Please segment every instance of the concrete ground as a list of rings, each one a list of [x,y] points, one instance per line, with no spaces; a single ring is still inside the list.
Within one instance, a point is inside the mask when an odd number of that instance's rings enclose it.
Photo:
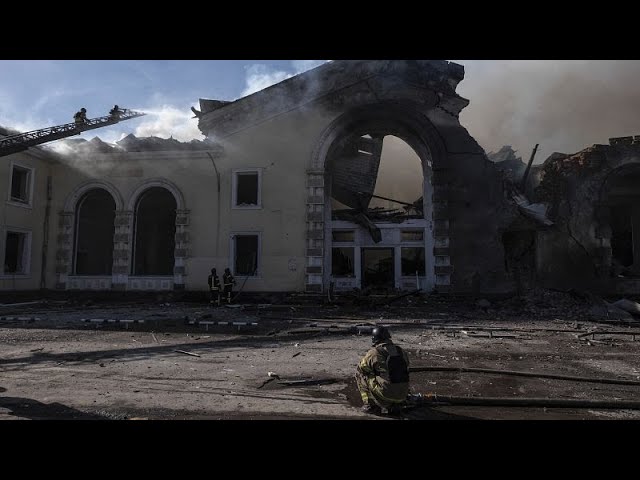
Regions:
[[[640,338],[624,334],[640,330],[632,320],[619,323],[585,316],[578,307],[549,305],[529,301],[484,303],[434,297],[413,297],[402,302],[330,305],[294,304],[237,306],[233,308],[212,308],[204,303],[112,302],[92,303],[54,302],[2,308],[0,312],[0,419],[321,419],[391,420],[362,413],[353,375],[356,364],[370,346],[369,328],[379,322],[390,326],[394,341],[408,350],[412,366],[484,368],[640,381]],[[640,385],[620,385],[483,373],[434,371],[411,373],[412,392],[468,397],[538,397],[564,399],[640,400]],[[396,419],[640,419],[640,410],[446,406],[414,408]]]

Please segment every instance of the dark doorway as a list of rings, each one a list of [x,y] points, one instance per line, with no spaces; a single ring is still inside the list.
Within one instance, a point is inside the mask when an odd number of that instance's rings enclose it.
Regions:
[[[394,278],[394,248],[362,248],[361,264],[362,264],[362,288],[388,289],[393,289],[395,285]]]
[[[631,267],[634,263],[633,238],[633,213],[631,205],[619,205],[611,209],[611,223],[612,233],[611,244],[613,260],[624,267]]]
[[[152,275],[173,275],[174,263],[176,210],[177,206],[174,196],[167,190],[161,187],[152,187],[144,192],[138,201],[135,216],[135,227],[134,231],[135,245],[133,267],[133,275],[139,276]]]
[[[86,193],[78,203],[76,211],[76,234],[74,274],[79,275],[111,275],[113,260],[113,244],[115,228],[114,224],[116,204],[110,193],[102,189],[93,189]]]

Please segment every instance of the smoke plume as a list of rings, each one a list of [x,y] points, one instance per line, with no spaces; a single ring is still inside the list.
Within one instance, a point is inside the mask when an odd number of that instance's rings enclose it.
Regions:
[[[536,142],[540,144],[535,163],[543,162],[552,152],[574,153],[597,143],[608,144],[608,138],[640,134],[640,61],[592,60],[517,60],[505,61],[474,60],[456,62],[465,65],[466,75],[456,91],[472,103],[461,113],[461,122],[487,152],[496,151],[504,144],[512,145],[526,162]]]

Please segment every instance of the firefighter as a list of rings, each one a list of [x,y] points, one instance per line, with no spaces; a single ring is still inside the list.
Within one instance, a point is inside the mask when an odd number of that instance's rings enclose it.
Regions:
[[[86,110],[84,107],[79,111],[74,114],[74,119],[76,124],[81,124],[87,122],[87,119]]]
[[[223,276],[223,281],[224,295],[228,305],[231,303],[233,286],[236,282],[229,268],[225,268]]]
[[[208,283],[210,291],[211,298],[210,300],[210,304],[220,306],[221,298],[220,285],[220,281],[215,268],[211,268],[211,273],[208,277]]]
[[[109,112],[109,113],[113,120],[114,119],[119,119],[121,114],[125,112],[124,111],[120,109],[118,105],[115,105]]]
[[[389,330],[383,326],[378,326],[373,329],[372,336],[372,347],[361,360],[356,370],[356,382],[364,404],[362,410],[367,413],[379,414],[386,413],[394,414],[399,413],[406,401],[409,394],[409,358],[403,349],[392,342]]]

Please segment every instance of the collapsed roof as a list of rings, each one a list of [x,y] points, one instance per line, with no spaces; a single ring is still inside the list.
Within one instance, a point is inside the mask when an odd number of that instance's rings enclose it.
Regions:
[[[66,139],[59,142],[68,147],[76,154],[101,153],[140,152],[161,151],[209,151],[220,147],[210,140],[192,140],[188,142],[182,142],[173,138],[167,139],[153,136],[149,137],[138,137],[131,134],[113,144],[104,142],[99,137],[95,137],[89,141],[82,139]]]

